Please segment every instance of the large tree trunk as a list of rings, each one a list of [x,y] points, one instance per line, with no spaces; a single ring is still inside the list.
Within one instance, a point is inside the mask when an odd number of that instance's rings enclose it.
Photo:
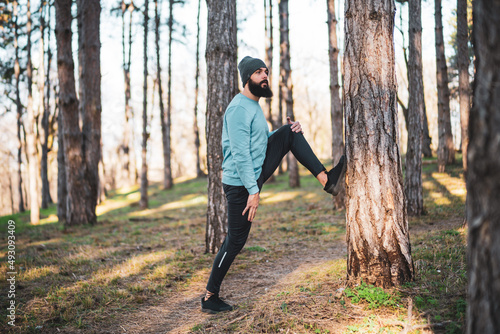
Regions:
[[[272,73],[273,51],[273,9],[272,0],[268,0],[264,0],[264,9],[265,31],[266,40],[265,53],[265,62],[267,66],[269,71],[268,76],[269,86],[272,87]],[[272,109],[272,97],[268,97],[270,98],[265,98],[265,109],[266,117],[268,121],[271,125],[273,131],[277,129],[277,121],[273,118]],[[275,178],[273,173],[267,182],[270,183],[275,182]],[[269,1],[269,7],[268,9],[267,2]]]
[[[226,108],[238,90],[237,59],[237,41],[236,0],[207,0],[207,7],[208,11],[206,59],[207,63],[207,122],[206,127],[208,178],[208,196],[206,238],[206,252],[216,253],[220,247],[227,233],[227,221],[226,202],[222,187],[222,162],[223,158],[221,144],[221,139],[223,123],[223,116]]]
[[[32,73],[31,50],[31,39],[32,27],[30,1],[28,0],[27,5],[27,15],[28,19],[27,28],[27,68],[28,94],[27,111],[26,134],[26,147],[28,159],[30,193],[30,216],[31,224],[38,224],[40,217],[39,211],[40,207],[39,202],[38,179],[38,159],[36,139],[36,119],[33,106],[32,83]]]
[[[290,56],[289,25],[289,21],[288,0],[279,0],[280,26],[280,74],[281,78],[280,83],[280,99],[283,98],[286,104],[286,115],[293,121],[295,121],[293,109],[293,88],[291,75]],[[289,176],[289,186],[293,188],[300,187],[299,167],[297,161],[291,152],[287,156],[287,160]]]
[[[467,7],[467,0],[457,0],[457,40],[458,48],[457,59],[459,74],[459,90],[460,110],[461,132],[461,147],[463,155],[463,164],[464,170],[467,170],[467,157],[468,135],[468,127],[470,104],[470,91],[468,67],[469,67],[468,48],[468,30]]]
[[[122,145],[121,144],[122,156],[122,169],[121,173],[126,177],[123,177],[128,185],[132,185],[136,183],[137,179],[137,174],[135,160],[135,155],[133,137],[133,115],[132,108],[130,104],[131,95],[130,78],[131,54],[132,44],[132,16],[134,8],[133,4],[131,3],[127,5],[123,0],[121,4],[122,16],[122,59],[124,76],[125,114],[125,120]],[[128,50],[128,57],[127,59],[125,30],[125,13],[128,9],[129,13]]]
[[[453,142],[453,138],[451,129],[450,110],[450,94],[448,84],[448,76],[443,37],[442,17],[441,4],[441,0],[435,0],[435,35],[437,82],[438,98],[438,131],[439,135],[438,152],[438,168],[439,172],[444,172],[446,165],[451,164],[455,162],[455,154]]]
[[[14,0],[13,5],[14,27],[14,38],[15,60],[14,70],[15,80],[16,103],[17,115],[17,136],[18,140],[17,155],[17,164],[18,186],[18,208],[19,212],[25,212],[25,207],[23,198],[23,194],[22,161],[22,138],[21,134],[22,112],[22,106],[20,98],[20,71],[19,56],[18,33],[18,2]]]
[[[67,226],[87,223],[86,205],[87,199],[85,195],[88,186],[86,182],[84,171],[84,158],[82,149],[83,141],[82,134],[79,125],[79,111],[75,85],[74,65],[72,47],[72,33],[71,29],[72,17],[71,8],[72,4],[72,0],[55,0],[56,16],[57,63],[58,67],[59,89],[59,115],[62,124],[59,130],[59,135],[64,144],[58,148],[64,150],[65,173],[67,184],[67,196],[65,201],[64,197],[59,199],[65,207],[66,212],[65,225]],[[59,177],[62,177],[60,170]]]
[[[95,210],[98,202],[99,186],[99,164],[101,153],[101,83],[100,60],[100,18],[101,8],[99,0],[78,0],[78,16],[79,38],[80,79],[79,84],[81,88],[80,103],[80,107],[82,118],[82,132],[84,141],[85,177],[89,185],[86,195],[88,201],[86,209],[88,222],[92,224],[96,223],[97,219]]]
[[[194,140],[196,155],[196,173],[197,177],[204,177],[205,175],[201,168],[200,147],[200,140],[198,122],[198,108],[199,88],[199,84],[200,68],[199,64],[200,42],[200,14],[201,0],[198,0],[197,21],[197,36],[196,59],[195,87],[195,97],[194,114],[193,129],[195,141]]]
[[[500,128],[500,62],[500,50],[500,5],[499,1],[475,0],[473,4],[473,36],[476,61],[476,73],[474,83],[473,106],[470,113],[469,128],[467,187],[468,196],[467,203],[467,220],[469,225],[468,248],[468,292],[467,333],[476,333],[487,334],[500,333],[500,286],[499,282],[500,272],[500,179],[497,174],[500,169],[500,142],[499,138]]]
[[[142,117],[143,121],[142,142],[142,156],[141,181],[140,192],[141,196],[140,201],[140,208],[144,209],[148,208],[148,176],[147,153],[147,144],[149,135],[147,131],[148,126],[147,113],[147,90],[148,86],[147,82],[148,78],[148,57],[147,52],[148,40],[149,0],[145,0],[144,19],[144,31],[143,56],[144,60],[143,69],[143,113]]]
[[[409,17],[409,60],[408,67],[409,89],[408,118],[408,138],[406,160],[405,191],[407,203],[407,211],[409,216],[420,216],[423,212],[422,166],[422,121],[424,110],[424,96],[422,72],[422,45],[421,4],[421,0],[410,0],[408,9]]]
[[[338,76],[338,56],[339,52],[336,31],[336,27],[337,23],[335,11],[335,0],[327,0],[328,23],[329,35],[329,50],[330,72],[331,121],[332,131],[332,160],[334,165],[338,162],[340,158],[344,153],[343,128],[344,128],[342,103],[340,97],[340,88]],[[335,209],[341,209],[345,208],[345,189],[343,189],[337,194],[339,195],[333,197],[333,201]]]
[[[397,113],[395,65],[393,37],[395,5],[393,0],[375,0],[369,4],[361,0],[346,0],[345,9],[345,34],[346,48],[344,57],[345,73],[345,93],[344,97],[346,118],[347,188],[347,235],[348,251],[347,270],[349,279],[354,280],[361,278],[367,283],[385,287],[402,284],[413,279],[414,271],[411,253],[400,157]]]
[[[171,111],[172,107],[171,102],[171,74],[172,52],[172,43],[173,21],[173,8],[174,0],[169,0],[169,17],[168,24],[169,30],[168,53],[168,72],[167,95],[167,109],[166,113],[162,119],[163,139],[164,176],[163,185],[165,189],[169,189],[173,187],[171,160]],[[160,93],[159,100],[160,98],[160,107],[163,108],[162,94]],[[158,83],[161,88],[161,81],[161,79]]]

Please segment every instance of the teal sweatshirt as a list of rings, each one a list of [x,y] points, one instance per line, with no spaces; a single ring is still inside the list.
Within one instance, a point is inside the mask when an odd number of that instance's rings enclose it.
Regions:
[[[235,96],[227,108],[224,117],[222,136],[223,161],[222,166],[223,172],[222,181],[224,184],[236,186],[244,186],[248,190],[249,194],[255,194],[259,192],[257,181],[262,171],[262,167],[266,154],[268,138],[272,133],[269,132],[269,128],[261,107],[258,102],[247,97],[240,93]]]

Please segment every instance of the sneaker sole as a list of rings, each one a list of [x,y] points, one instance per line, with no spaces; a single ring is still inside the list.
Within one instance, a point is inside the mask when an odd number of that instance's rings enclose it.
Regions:
[[[339,178],[332,191],[332,195],[335,196],[341,191],[342,187],[344,184],[346,169],[347,165],[346,161],[344,161],[342,170]]]
[[[229,310],[225,310],[217,311],[209,309],[203,308],[200,310],[205,313],[212,314],[216,314],[222,312],[227,312],[232,310],[233,309]]]

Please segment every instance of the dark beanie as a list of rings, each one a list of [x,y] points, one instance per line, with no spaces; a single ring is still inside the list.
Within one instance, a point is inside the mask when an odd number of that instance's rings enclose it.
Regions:
[[[261,60],[257,58],[253,58],[249,56],[245,56],[240,62],[238,66],[243,85],[244,86],[254,72],[259,69],[263,67],[267,69],[267,67],[265,63]]]

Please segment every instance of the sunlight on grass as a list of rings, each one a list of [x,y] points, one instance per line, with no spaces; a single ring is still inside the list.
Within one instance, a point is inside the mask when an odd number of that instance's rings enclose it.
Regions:
[[[127,187],[123,187],[115,191],[117,195],[123,195],[132,192],[137,192],[139,190],[139,186],[138,185],[134,185],[134,186]]]
[[[100,216],[111,211],[129,206],[130,206],[131,203],[137,202],[140,198],[140,194],[138,193],[133,193],[128,195],[126,200],[123,199],[115,201],[116,200],[106,200],[100,204],[96,207],[96,212],[97,216]]]
[[[432,173],[432,177],[436,180],[443,186],[444,186],[451,195],[460,197],[464,202],[466,197],[466,190],[465,181],[461,178],[453,177],[448,174],[444,173]]]
[[[30,268],[27,268],[26,271],[19,273],[19,280],[22,281],[29,281],[33,280],[47,276],[51,274],[58,274],[59,272],[59,267],[52,265],[50,266],[46,266]]]
[[[269,195],[271,196],[267,196],[260,202],[263,204],[269,204],[281,202],[288,201],[292,200],[301,195],[301,192],[297,191],[287,191],[289,192],[285,192]]]
[[[123,263],[122,263],[111,268],[108,268],[100,271],[94,275],[94,279],[100,281],[104,281],[113,280],[119,278],[123,278],[139,274],[144,268],[148,266],[165,260],[170,257],[175,253],[171,250],[166,250],[152,253],[148,253],[134,256]]]
[[[138,212],[129,213],[128,216],[145,216],[157,214],[165,211],[177,209],[187,208],[199,205],[207,205],[207,196],[205,195],[190,194],[183,197],[178,201],[166,203],[157,208],[148,209]]]
[[[58,218],[56,214],[50,214],[47,218],[41,219],[40,218],[40,222],[36,225],[42,225],[54,223],[58,222]]]

